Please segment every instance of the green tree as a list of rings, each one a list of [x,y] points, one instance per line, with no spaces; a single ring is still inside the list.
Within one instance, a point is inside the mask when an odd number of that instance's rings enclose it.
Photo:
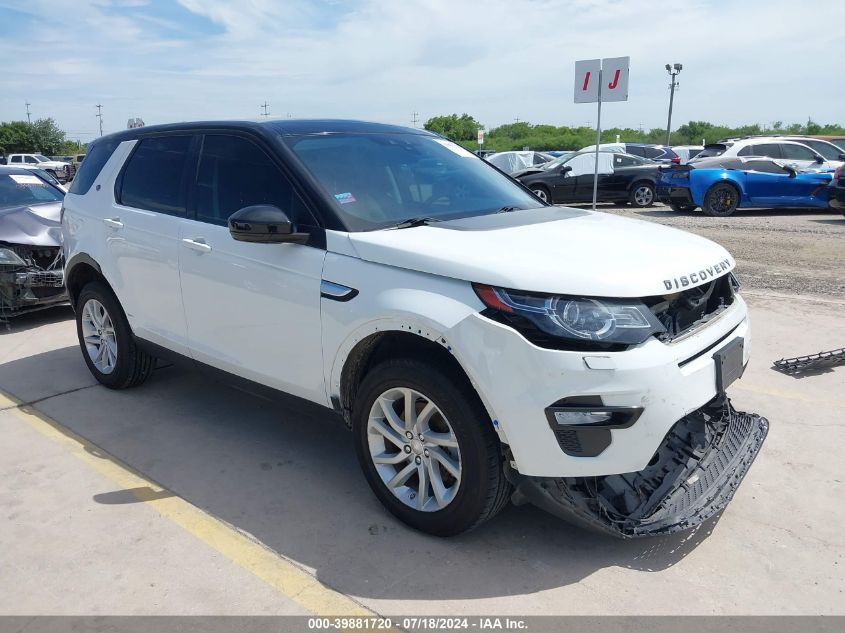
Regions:
[[[454,141],[468,141],[477,139],[477,133],[478,129],[483,129],[482,125],[470,115],[465,113],[459,116],[455,114],[434,117],[425,122],[424,127],[425,129],[439,134]]]
[[[31,152],[33,148],[32,126],[25,121],[0,122],[0,152],[5,154],[14,153]]]
[[[32,138],[35,151],[49,155],[54,155],[58,153],[60,148],[65,140],[65,133],[56,124],[52,118],[40,119],[31,124],[32,132]]]

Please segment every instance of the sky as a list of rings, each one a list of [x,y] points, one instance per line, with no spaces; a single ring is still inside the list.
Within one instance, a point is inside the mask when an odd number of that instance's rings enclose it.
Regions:
[[[440,114],[468,112],[488,128],[517,120],[560,125],[596,125],[595,105],[573,103],[574,62],[583,58],[630,56],[629,101],[603,105],[602,127],[665,128],[669,94],[665,63],[682,63],[673,117],[673,128],[692,119],[727,124],[813,121],[845,124],[845,82],[837,78],[845,35],[845,2],[803,3],[785,0],[362,0],[0,0],[0,58],[6,60],[0,73],[0,121],[25,120],[28,100],[33,119],[52,116],[71,138],[86,141],[99,135],[96,104],[102,104],[104,133],[125,129],[129,117],[140,117],[148,124],[195,120],[260,118],[265,101],[271,117],[363,119],[412,126]]]

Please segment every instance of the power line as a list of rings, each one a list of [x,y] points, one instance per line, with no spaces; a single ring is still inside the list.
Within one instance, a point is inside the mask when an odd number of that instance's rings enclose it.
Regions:
[[[262,116],[267,117],[269,116],[269,110],[268,112],[269,107],[269,103],[265,100],[265,102],[259,106],[263,109],[263,111]]]
[[[25,106],[26,104],[26,111],[28,124],[31,124],[31,116],[30,109],[31,103],[27,101],[26,100]]]
[[[413,125],[416,129],[417,126],[418,118],[418,112],[414,111],[412,114],[412,121]]]
[[[103,130],[102,107],[103,107],[100,103],[95,106],[98,110],[98,112],[95,116],[100,119],[99,120],[99,135],[102,136],[103,134]]]

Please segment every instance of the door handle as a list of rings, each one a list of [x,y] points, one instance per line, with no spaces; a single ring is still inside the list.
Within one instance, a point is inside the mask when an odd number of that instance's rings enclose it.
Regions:
[[[183,238],[182,241],[183,245],[191,249],[201,253],[206,253],[212,251],[212,247],[200,238],[196,239],[187,238]]]
[[[103,221],[105,225],[111,228],[116,229],[123,229],[124,225],[119,218],[104,218]]]

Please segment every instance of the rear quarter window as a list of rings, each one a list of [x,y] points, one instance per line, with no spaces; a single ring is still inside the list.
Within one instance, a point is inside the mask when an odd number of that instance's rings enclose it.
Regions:
[[[106,163],[109,159],[119,144],[117,141],[101,141],[93,145],[89,150],[87,154],[88,159],[81,164],[72,182],[69,193],[81,195],[86,194]]]

